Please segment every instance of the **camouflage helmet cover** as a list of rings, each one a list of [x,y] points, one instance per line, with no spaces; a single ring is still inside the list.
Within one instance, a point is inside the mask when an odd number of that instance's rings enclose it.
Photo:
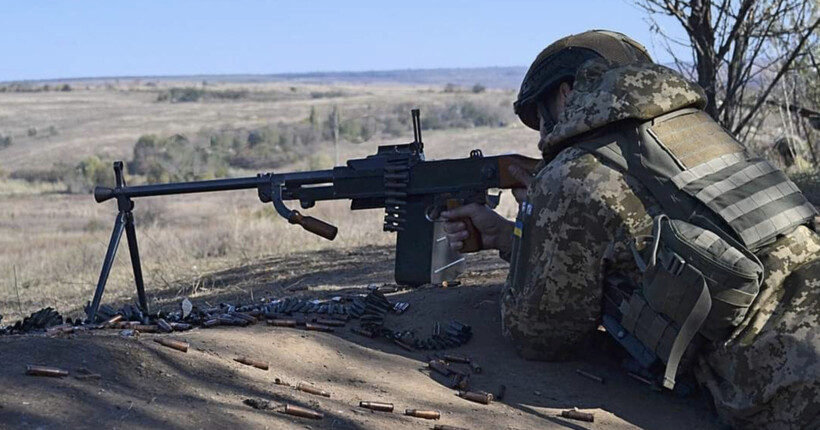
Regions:
[[[526,126],[539,131],[539,120],[536,105],[538,99],[560,82],[573,78],[579,66],[591,58],[605,58],[617,67],[636,62],[653,62],[646,50],[641,44],[621,33],[603,30],[592,30],[563,38],[546,47],[536,58],[525,75],[514,108],[515,112]]]

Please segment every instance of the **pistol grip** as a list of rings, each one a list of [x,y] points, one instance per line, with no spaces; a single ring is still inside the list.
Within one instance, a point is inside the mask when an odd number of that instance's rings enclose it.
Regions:
[[[459,252],[464,253],[469,253],[476,252],[482,249],[482,240],[480,232],[474,226],[470,218],[460,218],[459,221],[464,222],[469,235],[468,238],[463,241],[463,245]],[[455,209],[462,206],[461,202],[457,199],[447,199],[447,209],[450,210]]]

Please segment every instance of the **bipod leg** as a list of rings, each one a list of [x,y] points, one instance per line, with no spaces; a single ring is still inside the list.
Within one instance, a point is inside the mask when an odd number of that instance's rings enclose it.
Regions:
[[[140,307],[145,314],[149,313],[148,303],[146,298],[142,273],[138,246],[136,234],[133,214],[130,210],[125,213],[125,229],[131,260],[138,297]]]
[[[95,317],[98,310],[109,274],[116,255],[116,252],[125,226],[126,212],[122,211],[117,215],[109,244],[103,264],[93,300],[90,307],[87,311],[88,321],[93,323]]]

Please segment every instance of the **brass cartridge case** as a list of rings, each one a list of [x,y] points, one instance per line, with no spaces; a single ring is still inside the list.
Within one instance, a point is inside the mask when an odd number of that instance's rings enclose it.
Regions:
[[[467,400],[482,404],[489,405],[493,399],[493,395],[489,393],[480,392],[460,391],[457,395]]]
[[[351,332],[370,338],[371,338],[375,337],[375,333],[373,331],[365,329],[358,327],[351,327]]]
[[[313,419],[322,419],[324,415],[322,413],[306,408],[294,405],[287,404],[284,409],[284,413],[290,415],[296,416]]]
[[[340,327],[345,325],[345,321],[340,320],[336,319],[322,318],[316,319],[316,323],[332,327]]]
[[[189,343],[187,342],[170,339],[159,338],[155,338],[154,341],[155,342],[166,347],[174,349],[182,352],[187,353],[189,347]]]
[[[159,329],[157,325],[152,325],[138,324],[140,325],[135,325],[131,327],[133,329],[138,331],[142,333],[155,333],[159,332]]]
[[[35,376],[63,377],[64,377],[69,375],[69,371],[57,368],[51,367],[42,366],[34,365],[26,365],[26,375]]]
[[[473,372],[477,374],[481,374],[483,371],[482,367],[476,362],[470,359],[469,364]]]
[[[470,358],[453,354],[444,354],[443,359],[446,361],[456,363],[464,363],[466,364],[471,362]]]
[[[299,383],[296,388],[301,391],[316,395],[327,397],[331,397],[331,393],[321,389],[312,386],[305,383]]]
[[[174,330],[175,331],[186,331],[191,329],[193,325],[186,323],[172,323],[170,324]]]
[[[577,420],[588,422],[594,422],[594,414],[580,411],[576,409],[561,411],[561,417]]]
[[[157,321],[157,325],[158,329],[162,331],[162,332],[169,333],[174,331],[174,328],[165,320],[161,318],[160,317]]]
[[[297,321],[293,319],[276,319],[274,320],[268,320],[267,323],[268,325],[278,327],[294,327],[297,325]]]
[[[426,419],[436,420],[440,419],[441,415],[439,411],[429,410],[405,409],[405,415],[410,416]]]
[[[439,360],[432,360],[428,362],[428,367],[432,370],[445,376],[450,376],[453,372],[443,361]]]
[[[255,359],[248,357],[237,357],[239,358],[234,358],[234,362],[235,361],[239,363],[257,368],[263,370],[269,370],[269,363],[264,361]]]
[[[335,330],[334,329],[328,326],[320,324],[312,323],[307,322],[309,323],[305,323],[305,327],[307,330],[314,331],[328,332],[332,332]]]
[[[114,326],[122,320],[123,316],[124,315],[118,314],[113,316],[107,320],[102,324],[102,327],[110,327]]]
[[[377,402],[365,401],[360,401],[359,406],[363,408],[370,409],[375,411],[388,412],[393,412],[394,406],[392,403]]]
[[[434,425],[434,430],[469,430],[464,428],[449,425],[439,424]]]

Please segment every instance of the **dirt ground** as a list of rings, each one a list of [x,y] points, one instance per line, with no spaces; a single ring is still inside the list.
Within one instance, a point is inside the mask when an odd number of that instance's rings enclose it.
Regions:
[[[249,327],[221,327],[164,335],[144,334],[137,339],[121,337],[116,330],[99,330],[61,338],[38,335],[1,337],[0,344],[0,425],[3,429],[112,428],[223,429],[227,428],[292,429],[432,429],[434,422],[402,415],[406,408],[441,410],[441,423],[472,429],[534,429],[539,428],[600,429],[719,429],[703,397],[683,399],[659,393],[628,377],[616,359],[599,352],[580,362],[542,363],[523,361],[501,335],[498,299],[506,271],[505,263],[489,253],[474,257],[460,286],[399,291],[387,297],[412,304],[404,315],[389,315],[385,325],[427,333],[435,321],[459,320],[473,326],[474,338],[466,345],[449,351],[474,358],[485,370],[470,379],[471,389],[495,392],[502,383],[508,387],[504,399],[487,406],[464,400],[428,373],[425,351],[408,352],[382,339],[368,339],[349,332],[355,320],[329,334],[257,324]],[[368,284],[391,282],[393,250],[383,247],[366,247],[349,250],[329,250],[250,262],[242,268],[213,274],[215,287],[196,298],[196,303],[247,300],[252,292],[256,300],[266,296],[283,297],[288,286],[308,289],[289,294],[305,297],[324,297],[365,290]],[[248,407],[242,401],[249,398],[305,406],[325,413],[323,420],[311,420]],[[54,366],[69,370],[73,375],[63,378],[24,376],[26,364]],[[333,393],[328,399],[274,384],[276,377],[292,384],[306,382]],[[575,407],[595,414],[594,424],[560,418],[560,411]],[[151,340],[157,337],[180,339],[191,343],[187,354],[164,347]],[[373,412],[358,407],[359,400],[389,402],[395,405],[394,413]],[[271,370],[263,371],[233,361],[241,355],[268,360]],[[101,375],[100,379],[82,380],[75,377],[82,368]],[[578,368],[605,378],[604,385],[575,373]],[[169,309],[178,302],[170,290],[164,301]]]

